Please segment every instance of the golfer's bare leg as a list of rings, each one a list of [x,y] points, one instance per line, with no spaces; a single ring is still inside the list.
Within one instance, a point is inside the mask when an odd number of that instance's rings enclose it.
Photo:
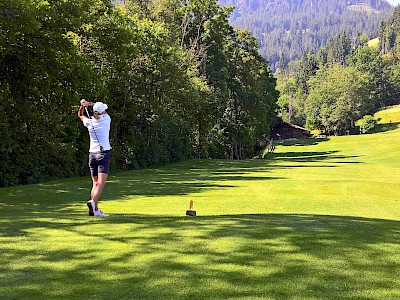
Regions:
[[[93,183],[91,191],[91,199],[93,199],[94,192],[96,188],[98,179],[98,176],[92,176],[92,181]]]
[[[98,173],[98,176],[92,177],[93,185],[91,193],[91,198],[94,200],[95,204],[95,210],[98,210],[98,202],[99,198],[101,195],[107,179],[108,178],[108,174],[106,173]]]

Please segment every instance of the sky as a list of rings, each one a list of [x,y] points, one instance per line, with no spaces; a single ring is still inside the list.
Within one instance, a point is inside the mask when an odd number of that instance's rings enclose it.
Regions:
[[[393,5],[395,5],[400,4],[400,0],[386,0]]]

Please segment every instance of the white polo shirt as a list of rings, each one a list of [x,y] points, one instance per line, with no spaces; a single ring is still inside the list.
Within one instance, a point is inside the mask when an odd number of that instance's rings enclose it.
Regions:
[[[111,121],[111,117],[107,114],[101,114],[99,119],[93,118],[95,117],[89,118],[84,118],[83,121],[84,126],[88,128],[90,139],[90,147],[89,152],[97,152],[101,151],[99,146],[102,146],[104,151],[106,150],[110,150],[111,148],[109,141],[109,134]]]

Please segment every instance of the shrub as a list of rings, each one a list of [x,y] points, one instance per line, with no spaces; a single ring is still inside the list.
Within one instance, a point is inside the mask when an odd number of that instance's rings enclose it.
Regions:
[[[374,119],[374,117],[370,115],[365,115],[363,118],[357,121],[357,125],[359,126],[361,134],[362,133],[367,133],[371,131],[375,126],[377,123],[376,119]]]

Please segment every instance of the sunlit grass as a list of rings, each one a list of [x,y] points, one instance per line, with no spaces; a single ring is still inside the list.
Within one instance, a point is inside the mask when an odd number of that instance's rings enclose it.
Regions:
[[[264,159],[240,161],[204,160],[183,162],[156,169],[112,174],[101,199],[101,208],[112,216],[101,219],[88,217],[85,204],[91,183],[88,177],[65,180],[43,184],[0,189],[0,299],[400,299],[400,187],[400,128],[387,126],[383,132],[354,136],[334,137],[324,140],[297,141],[281,145]],[[184,215],[192,199],[198,216],[190,218]],[[394,120],[396,112],[382,112]]]
[[[378,123],[380,124],[391,123],[395,123],[400,122],[400,105],[398,105],[380,111],[375,114],[375,118],[379,120]]]
[[[380,42],[379,38],[376,38],[369,40],[367,44],[368,44],[369,47],[374,48],[378,48],[380,43]]]

